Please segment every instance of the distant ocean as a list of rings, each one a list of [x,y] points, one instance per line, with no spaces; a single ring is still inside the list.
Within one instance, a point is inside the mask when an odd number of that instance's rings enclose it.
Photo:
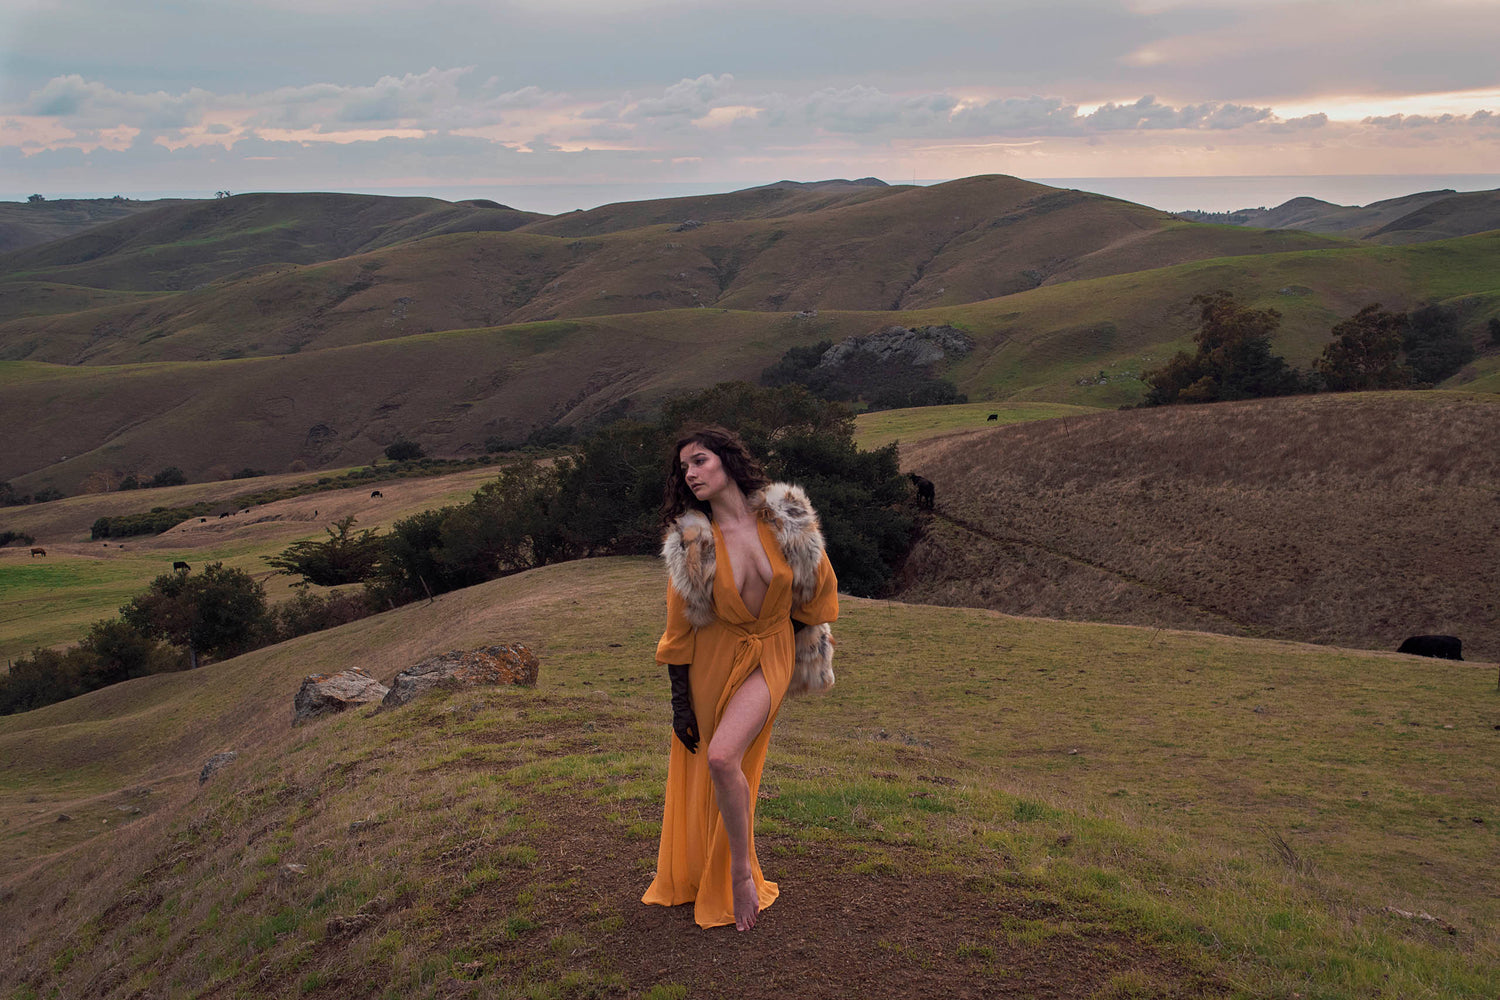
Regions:
[[[1404,195],[1435,190],[1475,191],[1500,189],[1500,174],[1370,175],[1217,176],[1207,177],[1051,177],[1026,178],[1047,185],[1099,193],[1166,211],[1229,211],[1246,208],[1274,207],[1294,198],[1307,196],[1342,205],[1363,205]],[[373,194],[435,197],[453,201],[476,198],[490,199],[521,210],[556,214],[618,202],[725,193],[755,186],[756,182],[580,184],[478,185],[459,187],[347,188],[342,190]],[[181,191],[127,192],[136,199],[212,197],[213,192]],[[49,193],[49,197],[108,197],[118,192]],[[0,200],[24,201],[25,194],[0,195]],[[920,186],[942,183],[942,179],[919,179]]]

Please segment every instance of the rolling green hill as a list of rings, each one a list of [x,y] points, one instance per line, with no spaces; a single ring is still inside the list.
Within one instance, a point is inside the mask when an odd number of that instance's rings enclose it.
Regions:
[[[751,380],[789,347],[825,338],[837,341],[890,325],[953,324],[972,336],[976,348],[944,373],[974,400],[1033,400],[1111,407],[1137,402],[1142,392],[1141,374],[1190,342],[1197,318],[1189,300],[1196,293],[1225,286],[1253,305],[1274,307],[1285,314],[1277,349],[1304,366],[1320,351],[1330,326],[1372,300],[1396,309],[1433,297],[1460,307],[1473,329],[1500,310],[1500,291],[1489,262],[1500,249],[1499,233],[1403,248],[1370,246],[1208,260],[1161,269],[1050,285],[977,304],[891,313],[820,311],[814,318],[758,311],[689,309],[430,333],[240,360],[87,366],[0,362],[0,421],[33,428],[0,457],[0,476],[29,491],[53,484],[69,491],[95,471],[182,467],[193,479],[246,466],[283,471],[294,460],[313,466],[366,463],[400,434],[439,454],[476,454],[491,437],[515,441],[537,427],[584,422],[618,407],[648,409],[662,396],[736,378]],[[1459,388],[1496,370],[1500,357],[1493,349],[1449,384]]]
[[[664,394],[757,374],[789,347],[865,334],[889,326],[955,325],[974,339],[975,350],[942,371],[975,401],[1024,400],[1115,407],[1140,400],[1143,373],[1189,343],[1196,324],[1192,296],[1219,288],[1284,315],[1275,349],[1304,367],[1321,351],[1332,325],[1374,300],[1393,310],[1445,302],[1486,353],[1448,384],[1486,386],[1500,366],[1483,324],[1500,313],[1499,231],[1397,248],[1306,234],[1193,224],[1127,202],[1000,177],[978,177],[927,188],[785,184],[710,198],[622,205],[542,220],[479,204],[330,195],[244,196],[166,208],[3,258],[8,318],[0,317],[0,419],[29,430],[0,455],[0,475],[23,490],[72,489],[92,474],[178,466],[197,479],[227,468],[364,463],[400,434],[436,454],[467,454],[555,423],[583,424],[607,412],[649,411]],[[684,213],[703,224],[681,229]]]

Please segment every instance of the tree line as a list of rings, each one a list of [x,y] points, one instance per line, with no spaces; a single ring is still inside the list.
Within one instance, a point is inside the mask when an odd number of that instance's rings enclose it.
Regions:
[[[1475,358],[1474,344],[1462,331],[1455,310],[1432,304],[1410,313],[1386,311],[1374,303],[1332,327],[1332,340],[1307,372],[1290,367],[1283,358],[1271,352],[1271,338],[1280,326],[1281,315],[1276,309],[1254,309],[1236,300],[1230,291],[1220,290],[1196,296],[1190,301],[1199,308],[1199,329],[1195,335],[1196,353],[1178,352],[1168,363],[1142,376],[1149,387],[1142,406],[1221,401],[1332,391],[1428,388],[1457,372]],[[1500,346],[1500,319],[1489,320],[1490,344]]]

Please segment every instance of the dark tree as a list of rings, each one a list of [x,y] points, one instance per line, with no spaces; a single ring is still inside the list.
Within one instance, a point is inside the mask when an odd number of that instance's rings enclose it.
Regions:
[[[1408,322],[1407,314],[1382,311],[1377,303],[1365,306],[1353,317],[1334,326],[1332,330],[1333,339],[1314,363],[1327,388],[1333,391],[1351,391],[1404,388],[1412,383],[1412,370],[1399,362],[1403,338]]]
[[[1491,346],[1500,346],[1500,318],[1491,317],[1488,322],[1487,327],[1489,332],[1490,342]]]
[[[154,475],[147,485],[151,487],[161,487],[181,485],[187,483],[187,477],[179,467],[171,466],[161,470]]]
[[[1279,328],[1281,314],[1273,309],[1252,309],[1237,302],[1230,291],[1221,290],[1193,297],[1192,304],[1200,306],[1200,328],[1194,339],[1198,347],[1195,356],[1180,351],[1166,365],[1145,374],[1144,379],[1150,386],[1143,406],[1208,402],[1287,395],[1308,390],[1304,378],[1270,350],[1271,335]]]
[[[263,587],[242,570],[225,567],[216,561],[200,573],[171,573],[155,577],[146,593],[139,595],[121,609],[121,616],[127,624],[138,631],[187,649],[193,666],[197,667],[199,651],[218,657],[232,656],[253,646],[255,638],[266,622],[266,601]]]
[[[390,461],[399,461],[420,459],[426,454],[419,444],[405,439],[398,439],[385,449],[384,454]]]
[[[1456,311],[1437,305],[1429,305],[1413,312],[1402,342],[1406,363],[1411,369],[1414,381],[1420,385],[1433,385],[1456,373],[1474,358],[1475,352],[1470,339],[1461,333]]]
[[[384,546],[373,530],[368,529],[352,535],[353,526],[357,523],[354,515],[349,515],[324,530],[329,537],[324,541],[305,540],[294,543],[277,556],[265,558],[268,563],[285,573],[303,577],[294,587],[304,587],[308,585],[331,586],[362,582],[373,576]]]

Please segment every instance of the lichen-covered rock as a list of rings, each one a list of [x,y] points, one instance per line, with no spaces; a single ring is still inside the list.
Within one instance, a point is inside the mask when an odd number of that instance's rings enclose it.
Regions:
[[[201,770],[199,780],[202,785],[214,774],[238,758],[238,753],[234,751],[225,751],[213,755],[206,761]]]
[[[402,671],[397,675],[383,701],[384,707],[389,708],[406,704],[432,688],[456,689],[470,686],[515,684],[533,686],[538,678],[539,661],[529,648],[519,642],[467,650],[457,650],[432,657]]]
[[[964,356],[973,349],[974,343],[970,337],[952,326],[929,326],[914,328],[893,325],[873,333],[850,338],[828,349],[819,360],[818,369],[839,369],[850,363],[860,353],[871,355],[884,365],[923,368],[941,361]]]
[[[378,702],[386,696],[388,689],[358,666],[330,674],[318,674],[307,676],[294,699],[293,725],[299,725],[313,718],[342,711],[360,705]]]

